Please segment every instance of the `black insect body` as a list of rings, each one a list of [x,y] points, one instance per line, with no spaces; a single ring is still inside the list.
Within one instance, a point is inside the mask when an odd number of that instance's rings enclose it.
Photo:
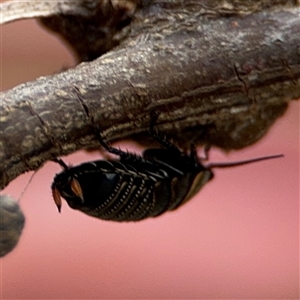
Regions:
[[[60,212],[61,206],[61,196],[65,199],[70,207],[81,211],[91,216],[106,220],[121,221],[136,221],[151,217],[155,217],[167,211],[176,209],[194,196],[204,184],[213,178],[212,167],[229,167],[282,156],[280,155],[259,158],[241,162],[213,164],[206,166],[201,164],[193,147],[192,146],[189,155],[181,151],[175,146],[155,135],[154,137],[166,148],[158,149],[148,149],[140,156],[111,147],[103,141],[99,135],[98,140],[110,152],[119,156],[121,160],[101,160],[84,163],[75,167],[69,167],[60,159],[54,160],[63,167],[64,171],[55,176],[52,186],[53,198]]]

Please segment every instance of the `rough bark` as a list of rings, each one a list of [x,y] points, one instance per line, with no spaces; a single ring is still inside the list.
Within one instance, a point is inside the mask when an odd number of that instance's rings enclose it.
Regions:
[[[23,172],[41,167],[44,162],[55,157],[97,145],[93,132],[95,124],[99,125],[105,138],[111,140],[138,136],[145,139],[152,118],[156,116],[159,130],[175,138],[183,145],[192,141],[196,143],[209,143],[227,149],[236,149],[252,144],[264,135],[275,120],[285,112],[289,101],[300,97],[300,34],[299,1],[186,1],[165,1],[99,1],[100,5],[131,3],[129,13],[125,8],[125,18],[133,19],[130,24],[110,21],[107,25],[108,33],[99,45],[99,53],[108,52],[92,62],[84,62],[73,68],[56,75],[43,77],[1,93],[0,138],[0,188],[4,187],[13,179]],[[77,13],[78,3],[91,4],[91,1],[57,1],[75,5],[72,13],[50,12],[41,20],[45,25],[61,32],[69,44],[68,26],[74,26],[74,17]],[[81,60],[95,58],[95,49],[89,53],[89,45],[84,49],[79,41],[74,41],[74,50]],[[92,16],[84,17],[89,26],[95,26]],[[103,18],[111,19],[100,6],[99,10]],[[63,27],[56,25],[65,20]],[[93,40],[98,31],[93,31]],[[84,36],[90,32],[85,28]]]

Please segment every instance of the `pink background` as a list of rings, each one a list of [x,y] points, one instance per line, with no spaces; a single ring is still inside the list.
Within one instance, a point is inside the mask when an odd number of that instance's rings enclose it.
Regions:
[[[20,203],[26,217],[26,226],[17,248],[1,260],[1,283],[2,299],[48,299],[129,298],[232,298],[236,299],[243,298],[299,298],[299,101],[293,101],[286,113],[271,129],[268,135],[257,144],[241,151],[233,152],[227,155],[218,150],[212,151],[210,161],[232,161],[274,154],[283,153],[286,157],[231,169],[216,170],[214,179],[190,202],[176,211],[157,218],[135,223],[117,223],[101,221],[72,210],[63,202],[62,214],[58,213],[51,197],[50,186],[54,175],[61,170],[55,163],[48,163],[38,171]],[[71,54],[55,37],[42,29],[33,21],[21,21],[1,27],[1,89],[4,90],[42,75],[52,74],[74,64]],[[18,177],[4,192],[18,198],[32,173]],[[63,159],[68,163],[76,164],[84,161],[99,159],[99,154],[80,152]],[[122,148],[136,149],[136,144],[122,142],[117,144]]]

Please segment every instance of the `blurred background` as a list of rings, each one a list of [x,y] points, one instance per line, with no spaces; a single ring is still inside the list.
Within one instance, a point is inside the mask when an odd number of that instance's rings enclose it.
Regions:
[[[157,218],[135,223],[114,223],[92,218],[70,209],[65,202],[59,215],[52,199],[50,187],[54,176],[61,168],[53,163],[47,163],[36,174],[20,202],[26,218],[26,225],[17,248],[1,260],[1,299],[35,299],[170,298],[228,298],[235,299],[282,298],[297,299],[299,295],[299,101],[293,101],[285,115],[276,122],[267,135],[258,143],[246,149],[226,154],[216,148],[211,152],[210,161],[234,161],[282,153],[286,157],[230,169],[216,170],[214,180],[207,184],[195,198],[175,212],[167,213]],[[5,90],[38,77],[52,74],[73,66],[75,62],[69,50],[53,35],[44,30],[34,20],[21,20],[1,27],[1,90]],[[31,176],[32,172],[16,178],[3,192],[18,198]],[[65,162],[73,165],[86,161],[100,159],[100,153],[87,153],[83,151],[64,158]],[[121,141],[117,146],[138,152],[143,149],[130,141]]]

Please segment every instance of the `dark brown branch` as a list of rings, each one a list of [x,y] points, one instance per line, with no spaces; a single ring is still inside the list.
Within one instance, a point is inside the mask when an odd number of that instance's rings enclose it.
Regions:
[[[149,127],[151,118],[156,114],[159,129],[176,138],[182,143],[193,141],[197,143],[210,143],[228,149],[241,148],[253,143],[263,136],[277,117],[283,114],[289,101],[300,97],[300,38],[299,34],[300,20],[297,5],[272,10],[260,11],[240,17],[233,9],[232,17],[221,17],[229,13],[219,9],[215,14],[197,1],[188,1],[187,8],[182,5],[172,6],[177,1],[171,1],[169,8],[163,0],[161,5],[150,5],[137,12],[135,20],[131,25],[131,35],[117,48],[90,63],[83,63],[63,73],[46,77],[21,85],[1,94],[0,139],[0,187],[7,185],[9,181],[27,170],[39,168],[46,160],[96,145],[93,130],[93,122],[101,126],[104,135],[109,141],[145,133]]]

